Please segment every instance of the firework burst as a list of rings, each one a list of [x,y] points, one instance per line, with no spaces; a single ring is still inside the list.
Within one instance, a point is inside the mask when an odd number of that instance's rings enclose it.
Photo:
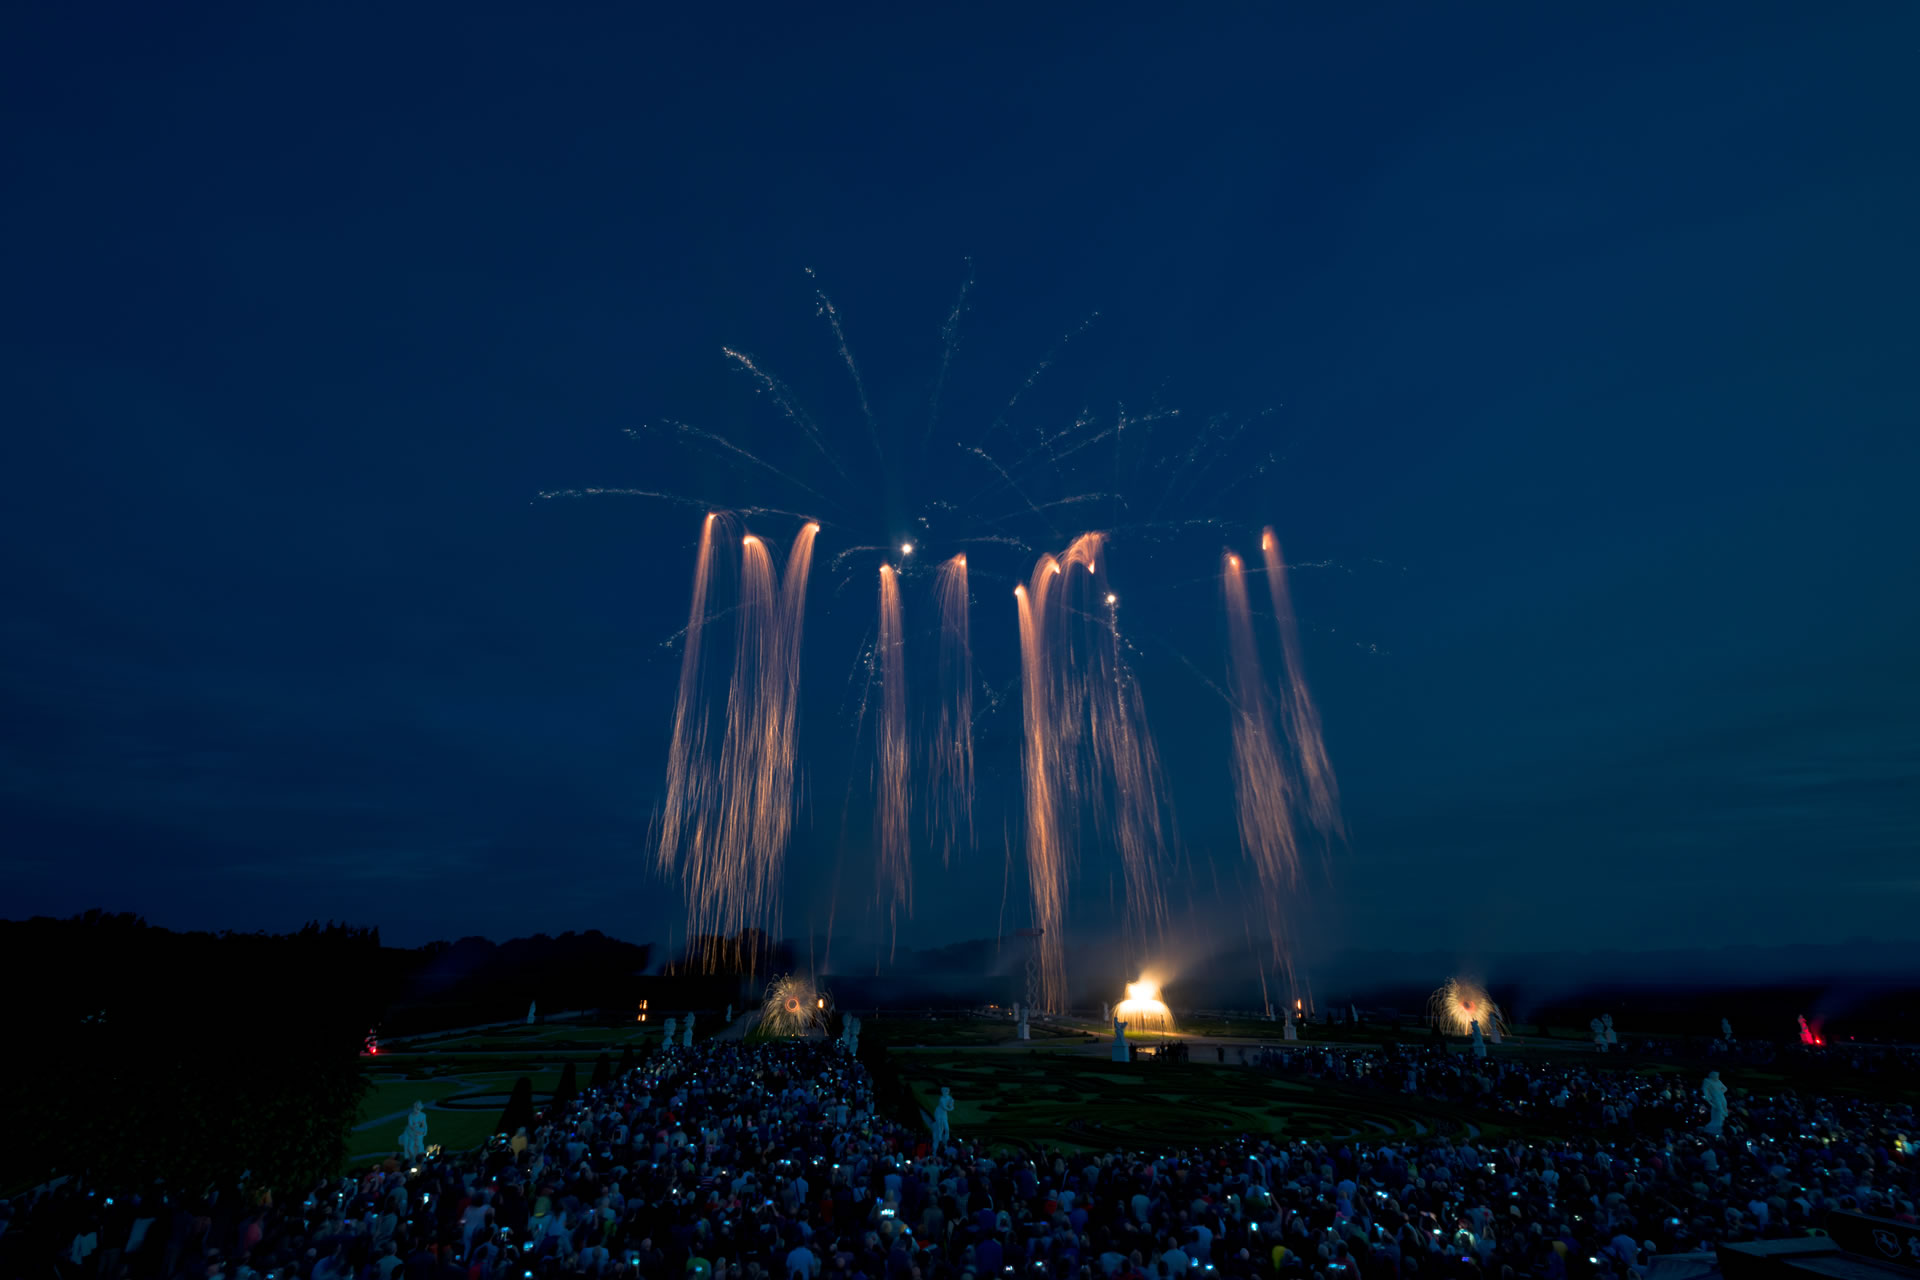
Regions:
[[[830,1012],[830,999],[809,979],[795,973],[774,979],[767,989],[758,1030],[761,1034],[782,1037],[802,1037],[818,1031],[824,1033]]]
[[[1467,979],[1452,978],[1430,996],[1428,1004],[1428,1019],[1446,1035],[1469,1035],[1472,1024],[1477,1021],[1483,1033],[1490,1036],[1497,1029],[1504,1035],[1507,1029],[1501,1010],[1479,983]]]
[[[1026,850],[1031,926],[1039,932],[1043,1007],[1065,1008],[1070,891],[1089,874],[1088,855],[1110,858],[1125,900],[1109,903],[1136,959],[1158,953],[1182,856],[1172,799],[1119,612],[1122,590],[1148,602],[1148,623],[1195,612],[1167,593],[1193,582],[1223,536],[1253,536],[1257,523],[1243,498],[1278,461],[1268,413],[1196,421],[1161,405],[1090,407],[1057,369],[1098,316],[1067,330],[1006,398],[965,413],[942,407],[974,288],[972,268],[941,328],[926,418],[901,429],[856,362],[857,326],[810,276],[809,290],[852,398],[841,410],[809,411],[822,389],[795,390],[758,357],[729,346],[720,355],[769,409],[751,435],[665,418],[627,433],[648,445],[649,487],[546,490],[550,499],[612,493],[704,508],[672,721],[666,784],[656,822],[653,864],[683,885],[690,939],[779,930],[799,794],[825,791],[802,774],[799,741],[803,622],[810,610],[873,597],[849,587],[878,580],[877,614],[859,610],[865,680],[840,830],[853,832],[856,801],[872,805],[874,865],[846,882],[871,885],[881,920],[912,919],[914,874],[926,854],[962,868],[976,851],[976,806],[987,793],[975,735],[1021,743],[1010,818]],[[1175,654],[1219,703],[1219,734],[1230,743],[1237,827],[1278,959],[1288,962],[1284,923],[1303,884],[1301,854],[1340,835],[1338,792],[1300,666],[1300,646],[1277,535],[1260,528],[1261,563],[1229,556],[1220,573],[1231,643],[1224,674]],[[816,539],[827,551],[825,601],[807,600]],[[670,490],[681,479],[707,490],[729,472],[725,504]],[[1019,586],[1014,603],[972,597],[983,581]],[[1265,576],[1272,624],[1248,602],[1254,576]],[[728,958],[706,944],[695,961],[712,968]],[[782,572],[770,539],[791,540]],[[842,881],[835,871],[829,942]],[[1148,580],[1157,559],[1178,571]]]

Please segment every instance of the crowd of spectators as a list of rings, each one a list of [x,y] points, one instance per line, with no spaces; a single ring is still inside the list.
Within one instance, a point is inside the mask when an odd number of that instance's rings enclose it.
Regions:
[[[711,1042],[656,1051],[627,1076],[543,1114],[529,1133],[407,1167],[387,1165],[288,1197],[64,1185],[0,1208],[0,1272],[6,1276],[258,1280],[515,1280],[574,1275],[674,1280],[1509,1280],[1628,1280],[1657,1256],[1716,1243],[1804,1234],[1841,1208],[1914,1221],[1913,1109],[1852,1095],[1802,1096],[1789,1089],[1736,1096],[1724,1133],[1705,1136],[1697,1089],[1675,1074],[1608,1070],[1586,1061],[1480,1059],[1439,1048],[1340,1051],[1303,1045],[1234,1058],[1234,1066],[1445,1103],[1481,1122],[1384,1141],[1288,1142],[1253,1136],[1195,1148],[1113,1153],[990,1153],[958,1130],[940,1150],[929,1149],[927,1126],[887,1118],[863,1065],[829,1042]],[[1480,1126],[1537,1136],[1491,1139]]]

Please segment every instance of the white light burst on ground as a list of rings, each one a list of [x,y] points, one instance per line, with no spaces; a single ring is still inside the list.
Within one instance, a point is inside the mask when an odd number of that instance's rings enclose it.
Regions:
[[[1117,1020],[1127,1023],[1129,1032],[1150,1031],[1172,1033],[1175,1029],[1170,1009],[1160,998],[1159,983],[1147,978],[1126,985],[1127,998],[1115,1007],[1114,1016]]]

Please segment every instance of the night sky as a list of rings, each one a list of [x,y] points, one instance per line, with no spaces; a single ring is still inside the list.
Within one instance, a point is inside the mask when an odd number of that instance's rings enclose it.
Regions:
[[[541,500],[543,490],[622,485],[811,510],[795,493],[629,428],[680,419],[791,460],[793,431],[719,350],[744,348],[778,372],[852,454],[866,437],[814,289],[830,292],[886,430],[923,430],[946,317],[972,271],[937,431],[943,446],[991,421],[1041,360],[1057,352],[1015,426],[1159,409],[1248,421],[1219,494],[1184,498],[1178,514],[1222,525],[1112,555],[1179,812],[1191,919],[1241,926],[1223,714],[1199,677],[1222,680],[1216,557],[1280,529],[1351,835],[1302,909],[1308,929],[1343,946],[1494,951],[1920,937],[1920,500],[1920,234],[1920,8],[1716,4],[1567,12],[1557,5],[1440,12],[1247,7],[809,11],[619,6],[368,10],[12,5],[0,25],[0,912],[13,917],[107,906],[175,927],[285,928],[318,916],[379,924],[389,942],[591,928],[662,939],[676,900],[647,870],[647,827],[659,800],[699,508],[634,499]],[[859,932],[872,899],[846,692],[871,615],[870,561],[844,590],[819,572],[803,715],[804,798],[786,926],[823,928],[840,866],[840,928]],[[995,823],[950,873],[923,857],[914,943],[981,937],[1024,922]],[[870,511],[822,531],[820,554],[912,531],[909,499],[961,471],[952,455],[873,469]],[[984,681],[1013,678],[1011,597],[982,577],[974,623]],[[1015,795],[1017,745],[985,728],[983,794]],[[1104,901],[1107,871],[1090,856],[1083,897]]]

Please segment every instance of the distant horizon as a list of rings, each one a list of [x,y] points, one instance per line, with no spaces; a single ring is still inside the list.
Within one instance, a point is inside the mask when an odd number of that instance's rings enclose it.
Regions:
[[[1825,959],[1853,958],[1852,968],[1811,971],[1803,976],[1810,982],[1877,971],[1861,967],[1863,963],[1893,958],[1912,966],[1894,976],[1909,976],[1920,986],[1920,940],[1855,935],[1824,941],[1749,942],[1675,947],[1522,948],[1481,950],[1471,962],[1449,948],[1342,946],[1315,956],[1314,967],[1337,968],[1362,962],[1383,967],[1421,966],[1418,974],[1487,976],[1483,970],[1524,961],[1598,962],[1625,957],[1631,974],[1665,958],[1714,958],[1732,962],[1745,958],[1821,957]],[[0,925],[42,920],[71,921],[95,910],[106,916],[134,915],[150,926],[177,933],[293,933],[309,922],[380,931],[382,947],[411,951],[478,938],[494,946],[530,938],[597,933],[613,941],[654,950],[651,966],[657,968],[680,958],[684,944],[671,949],[667,940],[589,925],[567,929],[546,929],[501,935],[482,932],[457,933],[412,941],[396,941],[385,925],[373,920],[313,918],[287,928],[263,929],[237,925],[183,926],[137,911],[98,907],[61,915],[45,913],[0,917]],[[1018,934],[978,935],[918,946],[841,938],[833,946],[868,956],[881,952],[897,953],[882,969],[902,970],[916,958],[1019,942]],[[826,935],[791,934],[771,938],[776,947],[795,948],[797,964],[808,941],[823,945]],[[1770,985],[1795,980],[1786,973],[1771,973],[1761,980]],[[1209,954],[1216,956],[1239,953],[1244,949],[1230,944]],[[836,965],[820,971],[827,974],[858,974]],[[1615,980],[1629,983],[1636,979],[1622,975]]]

